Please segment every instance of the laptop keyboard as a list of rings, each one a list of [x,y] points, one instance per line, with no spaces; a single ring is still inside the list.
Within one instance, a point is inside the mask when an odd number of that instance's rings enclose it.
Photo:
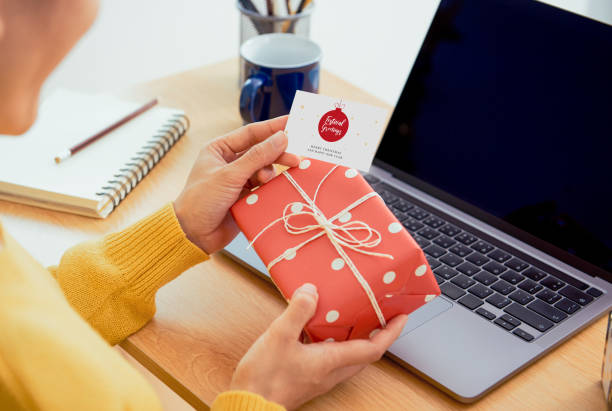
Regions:
[[[528,342],[551,329],[602,295],[602,291],[566,274],[551,270],[542,270],[517,257],[510,250],[495,245],[431,212],[406,195],[392,188],[373,175],[364,175],[365,178],[380,195],[388,207],[409,232],[425,253],[442,293],[448,298],[455,301],[478,316]]]

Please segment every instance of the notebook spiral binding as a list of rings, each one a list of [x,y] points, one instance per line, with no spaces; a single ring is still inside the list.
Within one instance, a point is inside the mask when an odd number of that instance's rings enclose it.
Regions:
[[[102,201],[104,198],[111,199],[104,208],[109,207],[108,213],[110,213],[148,173],[161,159],[169,150],[186,132],[190,126],[189,118],[183,114],[172,115],[172,118],[137,152],[137,156],[133,157],[114,175],[114,179],[110,180],[96,194]]]

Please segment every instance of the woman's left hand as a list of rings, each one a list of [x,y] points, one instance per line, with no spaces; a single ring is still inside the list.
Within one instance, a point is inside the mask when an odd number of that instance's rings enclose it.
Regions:
[[[213,140],[202,149],[193,167],[183,190],[174,203],[175,212],[183,230],[189,239],[204,251],[211,254],[221,249],[235,237],[239,230],[228,210],[232,205],[252,188],[268,181],[276,175],[273,164],[279,164],[293,167],[299,165],[299,159],[296,155],[285,153],[288,141],[283,131],[287,121],[287,115],[266,121],[250,124]]]

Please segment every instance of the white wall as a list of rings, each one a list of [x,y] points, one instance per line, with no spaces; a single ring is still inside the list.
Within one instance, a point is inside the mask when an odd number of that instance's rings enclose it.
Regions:
[[[50,78],[45,91],[58,86],[93,92],[119,89],[134,83],[141,82],[237,56],[238,52],[238,14],[233,0],[101,0],[100,14],[93,27]],[[322,65],[327,69],[392,104],[396,101],[439,0],[317,0],[312,22],[311,37],[323,47],[324,55]],[[612,0],[547,0],[547,2],[612,24]]]

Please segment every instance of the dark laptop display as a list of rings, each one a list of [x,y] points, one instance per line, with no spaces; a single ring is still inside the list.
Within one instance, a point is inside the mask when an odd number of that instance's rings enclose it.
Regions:
[[[442,0],[378,151],[376,164],[462,209],[587,272],[610,279],[612,266],[612,27],[597,22],[580,19],[568,12],[530,0],[478,1],[477,8],[472,0]]]

